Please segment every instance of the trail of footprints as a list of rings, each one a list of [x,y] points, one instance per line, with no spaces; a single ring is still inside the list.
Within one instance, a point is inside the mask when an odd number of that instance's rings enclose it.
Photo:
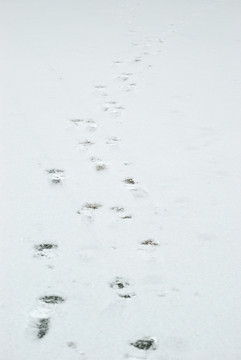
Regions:
[[[35,335],[37,339],[41,340],[48,334],[51,329],[51,318],[55,312],[57,307],[64,303],[67,300],[58,294],[43,295],[38,299],[36,308],[31,314],[31,320]],[[95,143],[95,140],[90,138],[87,134],[94,134],[98,128],[98,123],[91,118],[83,119],[75,118],[70,120],[73,126],[80,130],[81,134],[86,133],[86,139],[79,140],[78,145],[81,151],[89,152]],[[107,286],[108,286],[115,292],[117,296],[125,301],[133,299],[137,296],[133,281],[117,275]],[[103,111],[114,118],[121,117],[125,109],[119,101],[105,99],[109,96],[105,85],[100,84],[95,86],[95,89],[101,97],[105,100],[102,106]],[[34,245],[34,257],[41,259],[54,259],[58,254],[58,245],[54,243],[42,243]],[[134,73],[123,71],[117,76],[117,80],[120,82],[119,89],[124,92],[132,92],[138,84],[133,79]],[[129,345],[139,350],[148,351],[157,349],[157,339],[154,337],[143,337],[129,342]],[[146,191],[140,187],[139,182],[130,177],[125,177],[122,181],[123,186],[137,198],[142,198],[148,195]],[[77,214],[92,220],[104,205],[95,201],[94,203],[85,203],[77,210]],[[66,178],[64,169],[56,168],[46,170],[50,183],[55,186],[62,185]],[[109,208],[109,211],[117,216],[122,220],[131,220],[134,216],[127,212],[124,206],[114,205]],[[109,163],[95,156],[91,155],[89,159],[94,165],[96,172],[103,172],[109,168]],[[143,45],[142,55],[138,55],[128,63],[138,65],[144,61],[144,57],[150,53],[150,45]],[[121,139],[114,135],[103,140],[105,144],[111,147],[121,146]],[[139,245],[144,249],[150,247],[152,249],[160,245],[155,239],[143,239]],[[76,351],[80,354],[84,354],[78,348],[77,344],[69,341],[66,345],[71,349]],[[122,60],[117,60],[113,63],[119,67],[124,64]],[[133,46],[142,47],[137,43],[133,43]],[[131,165],[127,160],[123,165]]]

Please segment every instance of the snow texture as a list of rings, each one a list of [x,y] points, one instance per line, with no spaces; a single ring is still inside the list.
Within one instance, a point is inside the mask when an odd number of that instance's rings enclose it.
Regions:
[[[241,170],[240,166],[241,94],[241,1],[233,0],[10,0],[1,2],[1,120],[1,241],[0,360],[241,360],[241,314],[240,309],[241,287],[240,257],[241,221]]]

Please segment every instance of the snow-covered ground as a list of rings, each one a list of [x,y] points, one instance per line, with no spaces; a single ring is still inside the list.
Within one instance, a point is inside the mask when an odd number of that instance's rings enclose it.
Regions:
[[[240,252],[241,228],[240,143],[241,117],[241,1],[235,0],[3,0],[1,4],[1,45],[4,55],[1,61],[1,160],[1,306],[0,360],[225,360],[241,360],[241,277]]]

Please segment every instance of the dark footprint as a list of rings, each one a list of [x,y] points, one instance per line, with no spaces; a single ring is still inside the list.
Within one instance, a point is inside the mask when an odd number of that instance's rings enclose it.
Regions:
[[[124,183],[128,185],[134,185],[137,183],[131,178],[127,178],[123,180]]]
[[[159,246],[159,244],[153,240],[151,239],[149,239],[144,241],[140,244],[144,245],[157,246]]]
[[[102,205],[98,203],[87,203],[82,207],[86,209],[96,210],[100,208],[101,206],[102,208]]]
[[[64,170],[60,169],[50,169],[45,171],[47,171],[47,173],[51,174],[55,174],[64,173]]]
[[[64,302],[65,300],[60,296],[55,295],[51,295],[49,296],[45,296],[39,299],[42,301],[47,304],[59,304]]]
[[[116,279],[114,281],[110,283],[110,287],[116,289],[123,289],[129,286],[130,286],[129,280],[128,282],[126,279],[120,277],[116,277]]]
[[[52,179],[52,183],[56,184],[61,183],[61,178],[57,177],[59,178],[54,178]]]
[[[39,320],[38,318],[38,323],[36,325],[38,331],[37,336],[40,339],[44,337],[47,333],[49,330],[50,319],[48,318],[40,318]]]
[[[58,248],[58,245],[49,243],[44,243],[42,244],[36,245],[34,246],[35,252],[35,256],[51,258],[54,257],[55,250]]]
[[[126,215],[120,218],[124,219],[131,219],[132,217],[132,215]]]
[[[132,294],[119,294],[119,297],[127,299],[129,299],[136,296],[133,292]]]
[[[151,350],[156,350],[157,346],[156,343],[156,339],[154,338],[145,337],[145,338],[137,340],[136,342],[130,344],[140,350],[148,350],[153,349]]]

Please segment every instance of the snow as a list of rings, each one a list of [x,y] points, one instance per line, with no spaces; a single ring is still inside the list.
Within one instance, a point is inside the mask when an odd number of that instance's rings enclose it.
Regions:
[[[240,175],[240,123],[241,3],[235,0],[169,0],[89,0],[48,1],[10,0],[1,4],[2,47],[4,55],[1,60],[1,140],[2,154],[1,245],[1,333],[0,360],[76,360],[138,360],[236,360],[241,358],[240,332],[241,328],[240,303],[241,290],[240,261]],[[156,345],[145,351],[132,345],[151,338]],[[60,296],[64,302],[45,303],[45,296]],[[45,325],[47,333],[41,337],[37,334]]]

